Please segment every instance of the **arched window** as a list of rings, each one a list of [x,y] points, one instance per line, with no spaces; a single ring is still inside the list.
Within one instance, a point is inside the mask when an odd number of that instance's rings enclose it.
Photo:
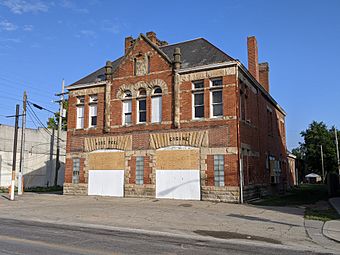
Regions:
[[[151,119],[152,123],[160,123],[162,120],[162,90],[159,86],[155,86],[157,87],[154,87],[152,95],[152,101],[151,99],[152,105],[152,112]]]
[[[147,115],[146,106],[146,91],[144,88],[140,88],[138,92],[137,105],[138,109],[136,110],[138,111],[137,120],[138,123],[145,123],[146,121],[146,113]]]
[[[127,91],[124,91],[123,111],[123,124],[126,125],[131,124],[132,122],[132,98],[132,94],[130,90],[125,90]]]

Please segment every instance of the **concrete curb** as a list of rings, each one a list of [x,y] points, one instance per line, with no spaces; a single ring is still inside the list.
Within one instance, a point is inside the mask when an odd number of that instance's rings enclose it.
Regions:
[[[340,243],[340,220],[331,220],[333,221],[328,221],[324,223],[322,230],[323,235],[329,239],[338,243]]]
[[[333,220],[325,222],[322,228],[322,234],[327,238],[338,243],[340,243],[340,220]],[[331,205],[337,212],[340,216],[340,197],[334,197],[336,198],[331,198],[330,197],[329,202]]]

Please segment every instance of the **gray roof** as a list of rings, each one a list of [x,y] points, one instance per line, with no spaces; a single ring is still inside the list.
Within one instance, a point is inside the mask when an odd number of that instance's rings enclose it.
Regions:
[[[174,59],[173,58],[174,49],[178,47],[181,51],[182,56],[181,57],[182,63],[181,68],[188,68],[218,63],[225,62],[233,61],[234,59],[203,38],[199,38],[192,40],[175,44],[168,45],[160,47],[160,48],[170,59]]]
[[[203,38],[200,38],[192,40],[183,42],[164,46],[158,48],[165,53],[172,61],[173,57],[173,53],[175,48],[180,48],[182,56],[181,57],[182,63],[181,68],[188,68],[206,65],[219,63],[233,61],[234,59]],[[103,67],[83,78],[72,84],[69,86],[80,84],[86,84],[105,80],[105,67]],[[113,70],[118,67],[120,62],[124,58],[121,57],[112,62]]]

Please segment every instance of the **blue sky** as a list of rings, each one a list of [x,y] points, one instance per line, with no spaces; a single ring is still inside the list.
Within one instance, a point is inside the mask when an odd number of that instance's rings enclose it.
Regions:
[[[312,120],[323,121],[328,125],[335,125],[340,129],[340,120],[339,116],[340,80],[337,76],[340,70],[340,1],[272,1],[266,0],[250,1],[186,1],[174,0],[165,2],[147,1],[112,1],[86,0],[80,1],[63,0],[59,1],[23,0],[0,0],[0,92],[2,96],[0,102],[0,124],[13,124],[13,120],[6,119],[4,115],[14,114],[15,102],[20,102],[24,88],[30,100],[52,110],[57,110],[57,105],[51,101],[55,98],[54,93],[59,92],[63,77],[68,85],[105,64],[105,60],[113,60],[123,55],[124,37],[131,35],[135,37],[140,33],[155,31],[160,39],[173,43],[200,37],[204,37],[233,57],[238,59],[247,67],[246,37],[255,34],[259,45],[259,62],[268,61],[270,66],[270,89],[273,96],[287,112],[286,124],[289,150],[296,147],[301,139],[299,134]],[[38,110],[38,116],[45,122],[50,113]],[[34,127],[30,119],[27,125]]]

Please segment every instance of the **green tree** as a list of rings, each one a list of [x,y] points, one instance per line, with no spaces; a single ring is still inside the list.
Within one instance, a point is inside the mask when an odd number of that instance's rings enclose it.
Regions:
[[[59,112],[56,112],[53,117],[48,118],[47,125],[47,127],[53,129],[57,129],[58,126]],[[66,131],[67,129],[67,122],[68,104],[68,100],[64,101],[63,107],[66,111],[66,118],[65,116],[62,120],[62,130]]]
[[[321,151],[320,147],[322,144],[323,152],[325,173],[333,172],[337,172],[337,167],[336,148],[335,143],[334,126],[330,130],[323,122],[319,122],[313,121],[306,130],[301,132],[301,136],[303,137],[304,141],[299,147],[293,150],[293,153],[300,159],[305,160],[307,172],[315,172],[321,175],[322,174],[321,159]]]

